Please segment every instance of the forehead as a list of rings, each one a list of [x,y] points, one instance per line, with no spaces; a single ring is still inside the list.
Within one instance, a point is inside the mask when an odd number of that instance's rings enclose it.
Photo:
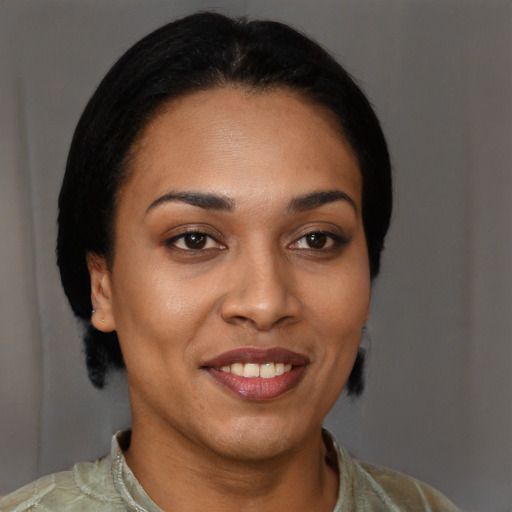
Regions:
[[[134,145],[129,165],[129,176],[123,189],[137,190],[139,195],[147,192],[151,196],[171,190],[206,190],[232,196],[249,195],[267,200],[279,193],[286,195],[300,194],[312,189],[345,188],[359,204],[361,192],[361,177],[356,156],[344,138],[338,122],[333,113],[326,108],[313,103],[298,93],[285,89],[270,91],[245,91],[240,88],[229,87],[197,92],[173,100],[165,105],[147,125]]]

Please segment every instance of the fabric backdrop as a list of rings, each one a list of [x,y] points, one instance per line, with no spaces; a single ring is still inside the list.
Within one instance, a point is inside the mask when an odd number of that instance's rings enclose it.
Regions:
[[[104,393],[94,390],[87,380],[79,333],[61,290],[54,256],[56,201],[74,126],[93,89],[116,58],[140,37],[175,16],[211,7],[236,15],[277,18],[299,27],[329,47],[359,80],[375,106],[389,140],[395,171],[396,208],[380,277],[376,283],[368,334],[363,341],[370,351],[366,393],[354,403],[341,399],[326,423],[357,457],[408,472],[434,485],[467,510],[504,512],[512,509],[512,313],[512,258],[511,43],[512,5],[511,1],[331,0],[177,1],[129,0],[0,0],[0,493],[6,493],[40,475],[107,452],[111,433],[130,422],[123,377],[118,375]]]

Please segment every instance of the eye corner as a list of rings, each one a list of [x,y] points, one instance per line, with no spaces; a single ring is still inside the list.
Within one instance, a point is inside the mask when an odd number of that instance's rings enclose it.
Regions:
[[[215,251],[219,251],[227,249],[227,245],[219,240],[220,237],[202,229],[187,229],[175,235],[164,239],[162,245],[169,250],[175,250],[184,253],[188,253],[195,254]]]
[[[350,242],[349,238],[339,233],[335,233],[330,230],[324,229],[312,229],[302,234],[289,244],[288,247],[294,250],[323,253],[335,251],[340,249]]]

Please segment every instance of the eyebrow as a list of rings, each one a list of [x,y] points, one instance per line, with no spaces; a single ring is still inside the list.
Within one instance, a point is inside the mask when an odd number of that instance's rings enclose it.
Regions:
[[[309,211],[320,207],[326,204],[338,201],[344,201],[350,204],[357,215],[358,210],[356,205],[352,198],[345,193],[339,190],[329,190],[327,191],[314,191],[297,197],[292,200],[287,209],[292,212],[295,211]]]
[[[227,197],[215,194],[199,192],[169,192],[153,201],[147,209],[146,214],[160,205],[169,202],[181,202],[207,210],[230,211],[234,210],[234,201]],[[330,190],[326,191],[315,191],[296,197],[288,204],[288,212],[301,211],[309,211],[330,203],[338,201],[344,201],[351,205],[357,215],[357,207],[354,201],[345,193],[339,190]]]
[[[158,198],[150,204],[146,211],[146,214],[158,206],[168,202],[181,202],[207,210],[231,211],[234,207],[234,201],[221,195],[199,192],[170,192]]]

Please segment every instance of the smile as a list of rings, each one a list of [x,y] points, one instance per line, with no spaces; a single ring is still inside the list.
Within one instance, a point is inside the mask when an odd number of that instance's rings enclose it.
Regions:
[[[297,386],[301,379],[309,362],[308,358],[295,352],[280,348],[258,349],[250,348],[236,349],[222,354],[215,358],[206,362],[202,367],[224,390],[246,400],[257,401],[273,400],[287,393]]]
[[[237,362],[232,364],[229,366],[223,366],[219,369],[225,373],[231,373],[235,375],[247,378],[257,378],[270,379],[288,372],[292,370],[292,365],[289,363],[278,363],[270,362],[262,364],[252,363],[247,363],[245,364]]]

